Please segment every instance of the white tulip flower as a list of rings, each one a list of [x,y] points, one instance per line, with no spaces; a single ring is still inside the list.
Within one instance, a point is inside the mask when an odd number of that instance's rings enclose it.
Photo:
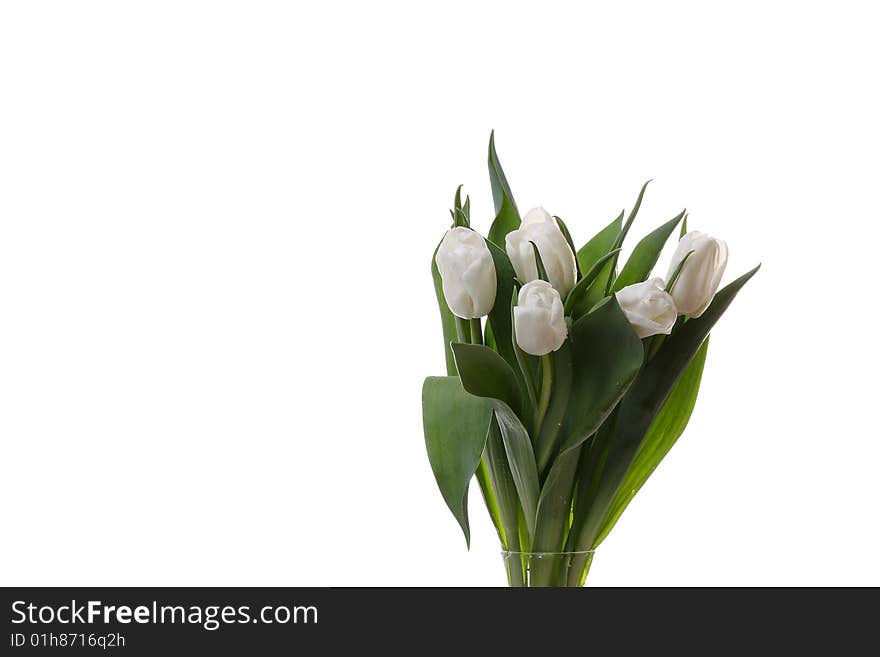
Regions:
[[[518,278],[525,283],[539,279],[533,247],[529,242],[534,242],[539,252],[550,282],[563,299],[576,283],[576,263],[575,256],[558,225],[544,208],[539,207],[531,210],[526,214],[519,229],[511,232],[506,237],[505,246]]]
[[[568,332],[564,317],[564,308],[559,292],[546,281],[534,280],[524,285],[519,292],[517,304],[514,308],[514,322],[517,345],[526,353],[537,356],[542,356],[559,349],[566,339]]]
[[[441,277],[444,296],[451,311],[457,316],[464,319],[472,319],[485,316],[492,310],[495,300],[497,284],[496,272],[492,256],[483,237],[473,230],[463,227],[454,227],[446,233],[436,253],[435,260]]]
[[[728,249],[725,242],[698,231],[691,231],[682,237],[672,258],[667,279],[671,276],[688,252],[693,251],[685,263],[677,281],[674,285],[671,294],[679,313],[695,318],[699,317],[710,304],[717,290],[726,267],[728,256]]]
[[[616,293],[618,303],[632,326],[639,337],[643,338],[658,334],[670,334],[677,318],[678,312],[672,296],[664,290],[664,281],[659,277],[625,287]]]

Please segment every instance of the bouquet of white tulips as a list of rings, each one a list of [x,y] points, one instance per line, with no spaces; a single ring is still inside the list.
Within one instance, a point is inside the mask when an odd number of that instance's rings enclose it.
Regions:
[[[422,394],[424,431],[428,455],[439,489],[470,543],[467,498],[470,479],[476,475],[488,512],[500,538],[510,586],[581,586],[585,580],[596,548],[610,532],[623,511],[684,430],[694,407],[708,348],[710,330],[757,268],[718,290],[728,260],[726,243],[703,233],[687,231],[684,211],[645,236],[619,268],[620,250],[637,215],[647,182],[626,217],[624,211],[578,249],[565,223],[540,207],[520,216],[490,137],[489,172],[496,215],[486,238],[471,228],[470,201],[456,192],[451,226],[435,251],[432,270],[442,322],[448,376],[426,378]],[[663,278],[651,275],[665,244],[680,225],[679,242]]]

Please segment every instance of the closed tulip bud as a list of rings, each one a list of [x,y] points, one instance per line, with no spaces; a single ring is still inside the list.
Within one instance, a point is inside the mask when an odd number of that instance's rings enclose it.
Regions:
[[[435,260],[441,277],[444,296],[452,313],[461,318],[468,319],[478,318],[486,315],[492,310],[495,301],[497,281],[493,258],[483,237],[473,230],[463,227],[456,227],[447,231],[436,253]]]
[[[525,283],[539,279],[532,242],[536,245],[550,282],[564,299],[576,282],[576,264],[575,255],[557,224],[543,207],[531,209],[525,216],[519,229],[511,232],[506,237],[506,251],[513,265],[518,278]]]
[[[664,281],[658,277],[650,280],[625,287],[616,293],[618,303],[638,336],[643,338],[658,334],[667,334],[671,332],[677,318],[678,311],[671,295],[664,290]]]
[[[671,294],[679,313],[695,318],[699,317],[710,304],[718,288],[726,266],[728,257],[728,250],[725,242],[698,231],[692,231],[682,237],[673,256],[667,278],[672,275],[682,260],[689,252],[693,251],[685,263],[678,278],[673,287]]]
[[[540,280],[535,280],[524,285],[519,292],[517,306],[514,307],[514,322],[517,345],[526,353],[537,356],[542,356],[559,349],[566,339],[568,331],[564,316],[564,309],[560,295],[554,287],[547,282]]]

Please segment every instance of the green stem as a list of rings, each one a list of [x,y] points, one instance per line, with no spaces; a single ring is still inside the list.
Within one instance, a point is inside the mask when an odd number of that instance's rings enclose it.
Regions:
[[[481,323],[481,318],[470,319],[470,340],[472,344],[476,344],[483,345],[483,339]]]
[[[541,380],[540,397],[538,402],[535,420],[535,436],[539,434],[549,405],[552,389],[553,376],[552,357],[548,354],[540,357],[541,367]]]
[[[462,343],[470,343],[470,328],[468,320],[463,319],[455,315],[456,328],[457,330],[458,341]]]

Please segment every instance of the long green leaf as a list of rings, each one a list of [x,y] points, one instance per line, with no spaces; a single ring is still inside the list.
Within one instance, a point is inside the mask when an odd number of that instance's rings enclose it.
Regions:
[[[571,508],[575,479],[581,448],[577,448],[560,455],[554,462],[542,488],[537,507],[537,520],[531,551],[539,553],[549,553],[562,551],[566,537]],[[531,586],[545,586],[556,581],[556,573],[563,565],[561,559],[537,559],[532,562]]]
[[[509,302],[514,293],[514,285],[515,271],[505,251],[489,241],[485,241],[492,256],[496,272],[496,292],[495,303],[488,316],[488,321],[497,351],[517,373],[518,369],[517,357],[514,348],[512,324],[512,319]],[[521,388],[525,384],[520,380]]]
[[[620,252],[620,248],[611,251],[596,261],[590,269],[578,282],[565,298],[565,314],[575,320],[588,313],[599,299],[591,300],[590,290],[594,283],[600,275],[605,276],[611,271],[604,266]],[[604,293],[605,280],[601,285],[597,284],[596,289]]]
[[[653,180],[648,180],[643,185],[639,193],[635,203],[628,217],[616,239],[613,248],[617,248],[621,247],[639,211],[647,186]]]
[[[588,272],[597,261],[611,251],[614,247],[614,243],[621,229],[624,212],[621,212],[616,218],[586,243],[577,253],[577,261],[582,272]]]
[[[489,145],[488,160],[490,182],[496,215],[488,234],[489,240],[499,247],[504,251],[505,245],[505,238],[508,233],[519,228],[521,222],[520,215],[496,152],[494,141],[494,131],[491,132]]]
[[[539,433],[535,443],[535,451],[539,474],[543,475],[546,471],[558,440],[569,403],[573,376],[571,349],[571,342],[566,340],[558,350],[552,353],[553,365],[553,373],[552,395]]]
[[[518,385],[513,371],[504,359],[487,347],[480,345],[453,343],[453,350],[464,389],[471,394],[491,400],[503,440],[507,460],[523,511],[530,535],[533,535],[539,489],[539,480],[530,435],[523,425],[515,409],[519,409],[521,404]]]
[[[655,265],[666,242],[686,212],[683,211],[675,217],[650,233],[637,244],[613,285],[613,289],[617,291],[629,285],[641,282],[647,279]]]
[[[491,482],[487,465],[483,457],[475,473],[486,507],[500,540],[501,544],[506,546],[506,540],[498,502],[494,489]],[[486,450],[484,448],[484,458]]]
[[[529,535],[534,537],[538,501],[540,489],[536,464],[529,434],[517,416],[505,402],[494,399],[492,403],[502,436],[506,454],[512,477],[517,490]]]
[[[676,384],[644,438],[620,488],[616,495],[604,520],[594,547],[598,546],[610,532],[623,512],[686,428],[695,405],[704,367],[709,341],[708,336],[680,379]]]
[[[641,189],[632,210],[616,239],[613,248],[621,248],[624,241],[637,215],[641,205],[647,185],[652,181],[648,180],[644,184]],[[616,276],[618,255],[614,257],[612,266],[611,266],[604,290],[606,297],[610,292],[610,286]]]
[[[467,509],[467,497],[470,480],[476,471],[486,444],[487,431],[492,413],[492,407],[490,402],[465,392],[457,377],[428,377],[424,383],[422,391],[423,422],[425,439],[429,460],[441,493],[447,505],[461,526],[468,546],[470,539]]]
[[[757,267],[718,292],[708,309],[698,318],[687,321],[666,340],[654,358],[644,367],[621,403],[615,416],[606,456],[599,471],[593,477],[598,481],[595,497],[587,508],[575,508],[576,550],[590,549],[598,537],[601,526],[647,432],[677,382],[697,352],[714,325],[727,309],[740,289],[758,271]]]
[[[560,452],[574,448],[592,435],[613,409],[629,387],[642,365],[643,349],[641,341],[631,327],[614,296],[609,301],[574,323],[570,334],[574,375]]]
[[[434,287],[440,313],[444,343],[444,349],[447,375],[454,376],[457,374],[454,357],[451,350],[450,343],[457,339],[457,333],[455,317],[449,308],[444,295],[442,287],[442,280],[435,259],[437,250],[435,249],[431,264],[431,269]]]
[[[492,413],[484,456],[491,484],[494,491],[504,533],[501,544],[508,550],[519,551],[518,522],[520,511],[520,506],[515,484],[511,475],[502,438],[495,414]]]
[[[579,261],[577,259],[577,250],[574,244],[570,231],[564,221],[559,216],[553,216],[558,226],[575,257],[576,265],[576,280],[580,279],[582,272]]]
[[[580,457],[581,449],[574,449],[563,454],[555,460],[541,491],[538,506],[538,519],[536,535],[531,550],[538,552],[560,551],[564,545],[565,531],[570,515],[574,477]]]

